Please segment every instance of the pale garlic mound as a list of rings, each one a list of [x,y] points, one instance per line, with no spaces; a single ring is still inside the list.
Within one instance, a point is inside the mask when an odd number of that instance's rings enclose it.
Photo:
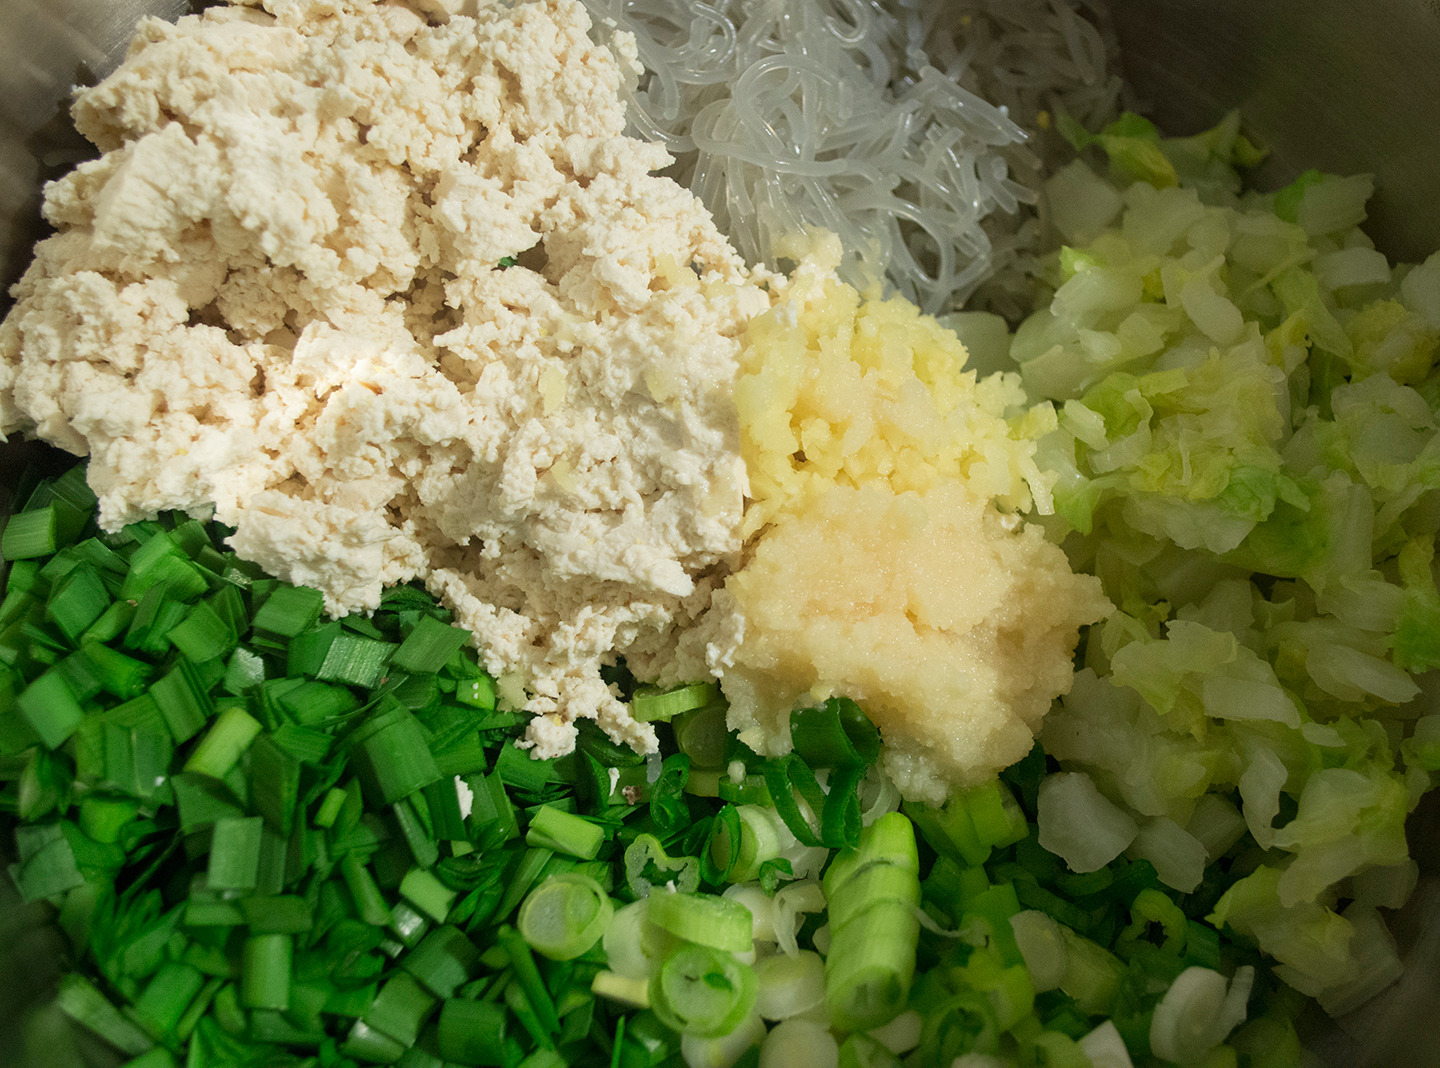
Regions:
[[[785,300],[751,322],[736,396],[752,487],[746,562],[726,583],[712,616],[728,610],[740,643],[728,655],[722,680],[731,726],[757,751],[780,754],[790,749],[789,712],[839,694],[855,699],[882,731],[884,767],[906,798],[939,803],[954,785],[975,785],[1027,754],[1054,697],[1069,690],[1078,630],[1111,610],[1095,577],[1073,574],[1064,553],[1012,510],[1049,491],[1033,459],[1034,437],[1055,422],[1049,405],[1026,412],[1016,375],[977,379],[956,336],[903,300],[865,300],[830,274],[835,249],[822,247],[780,291]]]
[[[364,0],[271,0],[213,8],[175,24],[143,21],[124,66],[75,102],[76,125],[104,154],[47,188],[45,215],[59,232],[41,243],[0,332],[0,432],[27,432],[89,458],[105,529],[171,509],[206,511],[236,528],[234,548],[278,576],[322,589],[331,613],[374,608],[385,585],[422,577],[474,632],[488,670],[525,677],[539,756],[571,748],[575,716],[596,716],[615,738],[652,750],[653,729],[635,721],[598,676],[601,659],[631,647],[658,671],[682,622],[703,610],[715,578],[701,578],[738,551],[745,477],[731,392],[742,324],[769,301],[691,193],[651,173],[669,161],[662,148],[624,137],[618,56],[634,60],[622,37],[613,51],[590,42],[585,10],[572,0],[481,3],[472,18]]]

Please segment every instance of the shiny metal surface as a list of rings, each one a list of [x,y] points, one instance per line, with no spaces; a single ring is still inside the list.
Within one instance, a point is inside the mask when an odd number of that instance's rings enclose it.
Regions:
[[[1366,230],[1391,258],[1415,262],[1440,248],[1440,0],[1109,0],[1126,73],[1163,130],[1185,134],[1211,125],[1230,108],[1240,107],[1246,127],[1272,147],[1272,155],[1256,177],[1261,188],[1278,188],[1309,167],[1340,173],[1372,172],[1378,184]]]
[[[27,265],[30,247],[41,232],[39,216],[40,186],[94,151],[75,132],[68,119],[68,104],[73,86],[94,83],[121,63],[134,26],[141,17],[152,15],[173,20],[190,9],[189,0],[0,0],[0,283],[7,287]]]
[[[1108,0],[1129,77],[1155,120],[1170,133],[1186,133],[1209,126],[1231,107],[1240,107],[1248,130],[1274,151],[1256,178],[1262,187],[1278,187],[1309,166],[1337,172],[1373,171],[1378,188],[1367,230],[1392,259],[1417,260],[1440,248],[1440,0]],[[38,213],[41,185],[90,153],[70,125],[66,110],[73,85],[93,83],[120,62],[134,23],[145,14],[173,19],[190,8],[189,0],[0,0],[0,285],[9,286],[28,262],[30,246],[44,232]],[[1326,1065],[1440,1067],[1440,879],[1440,802],[1433,794],[1409,825],[1411,844],[1424,872],[1419,892],[1393,924],[1410,968],[1393,990],[1340,1025],[1315,1017],[1308,1040]],[[41,993],[54,976],[56,941],[34,927],[41,909],[19,907],[8,881],[0,874],[0,1065],[34,1065],[35,1043],[63,1046],[76,1040],[52,1017],[34,1021],[29,1054],[21,1054],[17,1018],[21,1006]],[[0,448],[0,515],[9,509],[6,488],[13,485],[29,449],[15,441]]]

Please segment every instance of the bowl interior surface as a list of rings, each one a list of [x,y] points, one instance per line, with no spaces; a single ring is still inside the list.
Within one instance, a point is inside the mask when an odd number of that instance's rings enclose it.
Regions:
[[[1131,0],[1109,0],[1110,19],[1120,40],[1125,72],[1149,115],[1167,132],[1182,134],[1209,127],[1231,108],[1240,108],[1248,134],[1271,148],[1271,156],[1254,177],[1259,188],[1278,188],[1309,167],[1338,173],[1373,172],[1377,188],[1366,230],[1391,259],[1419,262],[1440,247],[1440,0]],[[0,0],[0,284],[8,287],[28,264],[32,244],[46,231],[38,213],[43,184],[94,153],[67,119],[71,86],[94,83],[120,63],[136,21],[150,15],[173,20],[192,8],[189,0]],[[1338,1025],[1317,1012],[1308,1022],[1308,1042],[1324,1064],[1440,1066],[1440,1017],[1431,1008],[1440,997],[1440,803],[1432,793],[1408,824],[1412,851],[1421,865],[1422,882],[1410,904],[1391,919],[1408,968],[1400,983]],[[19,1064],[18,1009],[54,980],[55,941],[35,928],[38,911],[20,907],[8,880],[2,880],[0,907],[0,1064]],[[56,462],[33,443],[0,443],[0,522],[10,509],[10,491],[30,461]],[[1431,684],[1422,700],[1440,710],[1440,684]],[[0,296],[0,315],[10,302]]]

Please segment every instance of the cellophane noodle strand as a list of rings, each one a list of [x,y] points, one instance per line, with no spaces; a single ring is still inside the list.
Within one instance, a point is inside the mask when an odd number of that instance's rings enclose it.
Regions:
[[[665,143],[677,160],[671,173],[697,193],[748,261],[780,267],[775,249],[781,238],[811,227],[833,230],[846,250],[840,276],[862,290],[879,281],[935,314],[968,305],[990,308],[1016,320],[1035,301],[1038,244],[1044,233],[1039,194],[1042,163],[1057,144],[1049,120],[1061,108],[1093,128],[1113,118],[1122,107],[1115,43],[1100,12],[1084,0],[961,0],[944,4],[895,0],[585,0],[602,35],[615,28],[632,32],[645,73],[628,90],[633,134]]]

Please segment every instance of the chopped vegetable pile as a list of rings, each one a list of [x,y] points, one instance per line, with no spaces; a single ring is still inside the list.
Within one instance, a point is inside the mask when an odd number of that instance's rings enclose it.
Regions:
[[[101,534],[82,465],[52,480],[26,479],[0,541],[10,571],[0,611],[0,801],[17,848],[10,875],[24,900],[50,902],[68,954],[57,1009],[112,1046],[128,1068],[364,1065],[643,1068],[957,1068],[1185,1065],[1286,1068],[1304,1063],[1295,1021],[1312,998],[1338,1015],[1383,990],[1401,970],[1383,913],[1404,903],[1416,883],[1404,823],[1440,768],[1440,719],[1419,700],[1440,657],[1434,538],[1440,527],[1440,259],[1392,268],[1360,232],[1369,180],[1309,174],[1275,195],[1242,194],[1236,168],[1258,157],[1233,118],[1200,136],[1169,140],[1129,115],[1095,136],[1061,122],[1079,149],[1109,154],[1108,180],[1082,158],[1050,178],[1047,207],[1066,244],[1050,263],[1054,297],[1007,341],[1031,400],[1055,403],[1036,461],[1058,477],[1049,532],[1120,610],[1088,630],[1074,687],[1046,717],[1038,745],[998,777],[931,805],[905,802],[878,762],[881,735],[859,705],[843,695],[790,714],[791,753],[764,757],[727,730],[725,701],[713,681],[656,690],[615,664],[604,677],[661,746],[646,758],[580,720],[575,753],[540,761],[515,745],[530,718],[479,665],[467,633],[422,589],[392,586],[372,615],[325,619],[321,592],[272,579],[226,548],[231,529],[173,513]],[[77,1064],[54,1048],[31,1051],[29,1064]]]
[[[943,1064],[974,1050],[1036,1063],[1081,1065],[1104,1049],[1175,1041],[1214,991],[1205,983],[1177,1007],[1178,975],[1239,964],[1258,971],[1267,1009],[1235,1041],[1268,1057],[1298,1048],[1287,1016],[1298,1006],[1255,955],[1205,922],[1211,898],[1167,892],[1149,861],[1119,859],[1081,876],[1069,872],[1038,843],[1035,819],[1047,762],[1038,747],[999,781],[955,795],[941,808],[906,804],[874,766],[880,736],[854,703],[840,698],[794,715],[794,753],[765,760],[729,734],[713,683],[653,692],[616,673],[637,717],[658,725],[664,757],[643,758],[586,725],[574,755],[538,761],[514,746],[526,716],[506,710],[447,611],[414,587],[390,589],[376,614],[324,621],[319,592],[270,579],[223,547],[228,529],[172,514],[98,535],[82,467],[31,486],[0,547],[13,562],[0,615],[0,741],[4,807],[19,819],[13,880],[26,900],[53,901],[73,968],[60,983],[58,1007],[144,1068],[221,1065],[667,1065]],[[1206,1020],[1213,1046],[1245,1012]]]

